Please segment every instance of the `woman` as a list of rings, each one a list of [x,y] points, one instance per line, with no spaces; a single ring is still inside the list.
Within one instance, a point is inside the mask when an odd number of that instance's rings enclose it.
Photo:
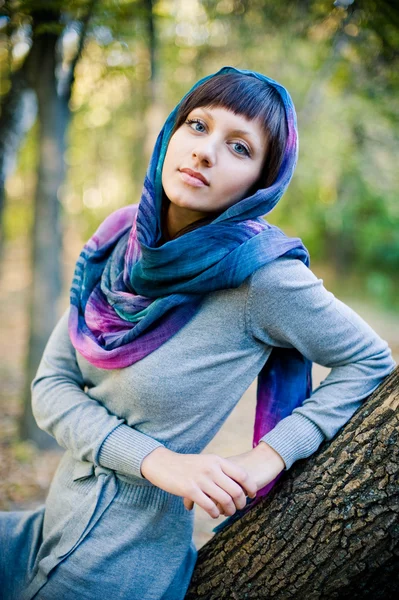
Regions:
[[[140,204],[124,207],[108,217],[84,248],[78,260],[71,291],[71,305],[52,332],[32,387],[33,411],[39,426],[55,437],[66,450],[55,473],[45,505],[38,510],[0,514],[0,544],[9,550],[2,560],[3,593],[7,600],[101,599],[110,597],[146,600],[180,600],[185,596],[198,554],[192,539],[194,502],[214,518],[253,506],[245,496],[258,500],[294,462],[315,452],[323,440],[332,438],[366,398],[395,367],[388,345],[355,313],[326,290],[309,268],[309,253],[298,238],[290,238],[263,219],[283,195],[294,172],[298,151],[295,110],[288,92],[280,84],[258,73],[226,67],[196,83],[167,119],[159,134],[146,176]],[[201,453],[257,375],[258,395],[253,450],[230,458]],[[328,376],[312,394],[310,370],[313,361],[332,368]]]

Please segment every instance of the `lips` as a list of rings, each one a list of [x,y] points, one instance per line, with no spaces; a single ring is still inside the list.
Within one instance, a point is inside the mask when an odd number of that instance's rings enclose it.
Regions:
[[[186,173],[192,177],[193,177],[200,180],[201,181],[206,185],[209,186],[209,183],[207,179],[200,173],[192,170],[188,168],[182,168],[184,169],[180,169],[180,172]]]

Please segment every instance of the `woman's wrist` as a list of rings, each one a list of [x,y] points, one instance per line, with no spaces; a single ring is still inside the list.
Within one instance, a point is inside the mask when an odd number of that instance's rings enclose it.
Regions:
[[[283,459],[279,453],[275,450],[267,443],[261,440],[259,443],[253,450],[257,453],[261,455],[269,462],[270,461],[276,468],[280,468],[279,472],[285,469],[286,467],[285,463]]]
[[[165,447],[161,446],[156,448],[147,454],[141,463],[140,470],[142,476],[147,479],[151,476],[152,470],[154,466],[165,458],[169,454],[174,453],[170,450]]]
[[[240,455],[233,456],[228,458],[245,469],[253,478],[257,486],[257,490],[261,489],[281,473],[285,467],[285,463],[281,456],[268,444],[262,441],[258,445],[247,452]]]
[[[258,490],[261,489],[281,473],[285,468],[285,463],[279,453],[273,449],[270,445],[262,441],[252,450],[255,461],[257,464],[257,472],[258,476],[257,480]]]

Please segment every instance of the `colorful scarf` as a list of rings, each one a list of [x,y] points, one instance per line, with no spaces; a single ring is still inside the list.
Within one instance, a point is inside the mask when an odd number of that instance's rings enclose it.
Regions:
[[[288,138],[282,163],[273,185],[259,190],[228,208],[213,221],[161,245],[162,165],[179,106],[171,112],[158,136],[145,178],[140,203],[124,207],[108,216],[84,247],[77,261],[70,297],[69,332],[73,347],[92,364],[103,369],[122,368],[131,365],[152,352],[178,332],[198,311],[206,294],[216,290],[238,287],[257,269],[283,255],[298,259],[309,267],[309,254],[299,238],[289,238],[278,228],[266,222],[262,217],[272,210],[287,188],[295,170],[298,154],[298,144],[296,114],[290,95],[282,85],[260,73],[223,66],[217,73],[200,79],[188,93],[210,78],[222,73],[237,72],[258,78],[274,86],[284,102],[288,127]],[[295,349],[274,348],[259,375],[253,446],[282,419],[287,416],[309,396],[312,390],[311,371],[312,363]],[[256,498],[223,522],[223,526],[239,517],[270,491],[281,475],[257,492]]]

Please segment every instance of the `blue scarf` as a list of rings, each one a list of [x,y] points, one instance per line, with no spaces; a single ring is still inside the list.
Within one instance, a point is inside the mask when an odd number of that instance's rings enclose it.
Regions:
[[[281,256],[296,258],[309,267],[309,254],[299,238],[289,238],[277,227],[266,222],[263,218],[277,203],[290,183],[298,159],[298,142],[296,113],[290,95],[282,85],[260,73],[223,66],[217,73],[199,80],[188,93],[210,78],[220,74],[234,72],[257,78],[274,86],[280,95],[285,107],[288,129],[288,137],[282,163],[274,183],[241,200],[227,209],[213,221],[161,245],[162,167],[180,103],[171,112],[158,136],[145,179],[139,204],[126,206],[108,216],[84,247],[77,262],[71,292],[69,331],[73,345],[88,361],[101,369],[123,368],[136,362],[156,349],[184,326],[198,311],[206,294],[216,290],[238,287],[257,269]],[[291,414],[312,392],[311,370],[312,363],[295,349],[274,349],[258,377],[257,404],[252,447],[282,419]],[[279,476],[258,492],[256,498],[214,530],[218,530],[252,508],[275,484]]]

